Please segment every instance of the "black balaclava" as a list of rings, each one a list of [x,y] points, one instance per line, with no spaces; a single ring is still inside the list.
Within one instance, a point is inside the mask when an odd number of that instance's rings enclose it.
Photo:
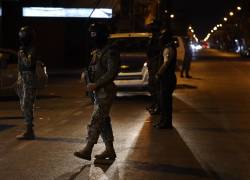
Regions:
[[[150,33],[151,31],[153,36],[158,36],[160,34],[160,30],[161,24],[159,21],[155,20],[154,19],[153,23],[150,24]]]
[[[33,42],[35,37],[35,33],[33,29],[31,27],[27,26],[23,27],[22,27],[19,32],[18,34],[19,36],[19,40],[22,47],[29,47],[31,46]]]
[[[174,45],[173,36],[171,32],[169,30],[165,29],[162,33],[160,39],[160,43],[162,47],[170,47]]]
[[[105,24],[95,23],[93,24],[91,24],[89,28],[89,35],[91,43],[92,48],[101,48],[106,45],[106,44],[108,40],[109,33],[108,28]]]

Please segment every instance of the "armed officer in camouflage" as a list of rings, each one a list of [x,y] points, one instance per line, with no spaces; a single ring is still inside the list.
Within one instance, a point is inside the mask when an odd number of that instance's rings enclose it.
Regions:
[[[19,32],[19,36],[20,46],[18,53],[18,65],[19,71],[18,73],[17,92],[19,96],[20,100],[20,104],[26,126],[26,128],[25,132],[20,135],[19,134],[16,138],[19,140],[31,140],[35,139],[35,137],[33,129],[33,109],[35,98],[35,94],[36,90],[35,83],[36,61],[34,45],[34,38],[35,34],[33,29],[31,27],[25,26],[27,27],[22,27]]]
[[[160,50],[161,50],[159,41],[160,33],[160,24],[158,21],[154,21],[151,25],[150,23],[150,30],[152,33],[152,37],[149,42],[147,49],[147,56],[148,60],[147,62],[149,77],[148,81],[149,87],[149,91],[151,95],[151,104],[150,106],[146,108],[149,112],[151,115],[158,114],[160,110],[159,105],[160,83],[159,85],[159,83],[155,78],[156,73],[159,68],[160,64]]]
[[[160,103],[161,115],[159,123],[154,126],[160,129],[171,129],[173,128],[172,123],[172,109],[173,99],[172,95],[176,86],[176,82],[177,82],[175,73],[176,65],[176,55],[177,57],[176,45],[172,36],[172,34],[168,29],[164,29],[163,31],[160,39],[162,52],[161,65],[157,73],[156,74],[156,79],[158,79],[160,83]]]
[[[182,66],[181,73],[180,73],[182,78],[184,77],[184,73],[185,73],[185,77],[188,78],[192,78],[192,77],[189,73],[191,65],[192,57],[192,50],[190,44],[190,39],[189,37],[185,37],[184,40],[185,55],[184,58]]]
[[[109,116],[111,107],[113,103],[116,93],[116,87],[113,81],[116,77],[119,71],[120,67],[120,56],[118,50],[114,44],[108,44],[108,38],[109,34],[108,29],[104,24],[99,24],[97,23],[90,26],[89,30],[91,41],[95,47],[92,53],[92,59],[90,64],[92,71],[92,77],[90,78],[93,82],[87,84],[86,91],[93,91],[95,96],[94,109],[92,116],[91,122],[88,126],[88,130],[87,143],[85,147],[80,151],[74,153],[74,155],[82,159],[91,160],[91,155],[94,144],[96,144],[100,134],[105,144],[105,150],[99,155],[94,156],[97,159],[109,159],[113,160],[116,158],[116,154],[113,145],[114,140],[110,116]]]

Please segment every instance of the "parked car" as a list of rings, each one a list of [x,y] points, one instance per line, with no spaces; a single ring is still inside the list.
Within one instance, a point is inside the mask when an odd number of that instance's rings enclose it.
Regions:
[[[148,42],[151,36],[152,36],[151,33],[119,33],[117,34],[111,34],[110,39],[110,41],[112,41],[118,44],[120,51],[121,66],[120,67],[121,70],[116,80],[115,79],[115,84],[119,87],[130,87],[147,88],[148,84],[148,80],[147,57],[147,53],[146,53]]]
[[[1,49],[0,47],[0,96],[11,95],[15,94],[16,92],[16,86],[18,77],[17,52],[13,50],[7,49]],[[36,74],[38,78],[37,84],[37,88],[41,89],[45,87],[46,87],[48,79],[47,71],[46,70],[46,66],[41,61],[37,61],[36,70]]]
[[[149,39],[152,37],[152,33],[120,33],[118,34],[111,34],[110,39],[112,41],[117,41],[120,48],[121,66],[121,71],[118,76],[115,82],[118,87],[132,87],[147,88],[148,84],[148,77],[147,60],[147,56],[146,52]],[[184,59],[185,53],[184,41],[183,41],[182,37],[178,36],[174,36],[174,40],[177,47],[177,69],[180,68]]]

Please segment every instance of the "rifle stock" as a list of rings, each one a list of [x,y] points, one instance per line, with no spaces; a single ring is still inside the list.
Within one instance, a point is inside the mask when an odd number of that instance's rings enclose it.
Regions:
[[[87,86],[90,82],[91,83],[88,69],[86,68],[83,69],[84,74],[84,78]]]

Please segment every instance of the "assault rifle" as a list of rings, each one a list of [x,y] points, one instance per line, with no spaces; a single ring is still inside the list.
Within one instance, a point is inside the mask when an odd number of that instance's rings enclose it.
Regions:
[[[84,70],[83,68],[84,78],[86,86],[90,83],[91,83],[91,81],[90,74],[88,68],[84,68]],[[86,92],[87,96],[88,96],[92,99],[91,100],[93,104],[95,100],[95,92]]]
[[[84,79],[87,86],[90,82],[91,84],[91,82],[88,69],[86,68],[84,68],[83,71],[84,75]]]

